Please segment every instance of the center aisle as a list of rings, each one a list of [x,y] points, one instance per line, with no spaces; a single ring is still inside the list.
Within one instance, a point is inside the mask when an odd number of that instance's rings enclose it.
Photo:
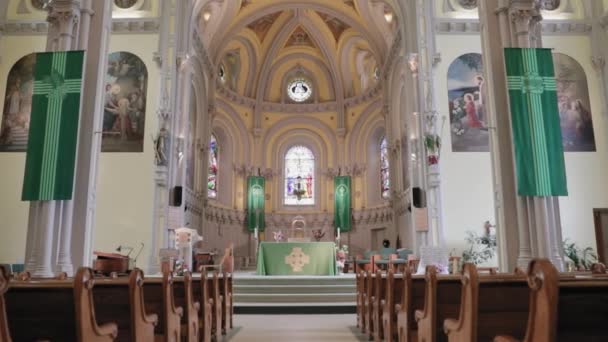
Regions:
[[[360,334],[360,329],[356,328],[353,323],[356,319],[355,315],[349,314],[344,315],[235,315],[235,321],[234,328],[230,334],[221,340],[225,342],[263,342],[276,341],[305,342],[313,342],[335,341],[339,342],[356,341],[367,341],[367,337]]]

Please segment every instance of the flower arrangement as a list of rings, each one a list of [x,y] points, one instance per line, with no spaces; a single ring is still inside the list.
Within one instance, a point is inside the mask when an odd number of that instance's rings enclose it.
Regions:
[[[325,232],[321,229],[316,229],[312,230],[312,231],[314,239],[318,242],[319,241],[325,236]]]
[[[478,265],[482,264],[490,260],[495,256],[497,248],[496,234],[491,234],[485,225],[486,231],[483,235],[478,235],[477,233],[470,231],[466,232],[467,236],[465,239],[469,244],[469,249],[464,251],[461,258],[462,263],[467,263],[469,262]]]
[[[275,241],[275,242],[279,242],[283,240],[284,240],[284,235],[282,231],[281,230],[273,232],[273,237]]]
[[[174,271],[177,276],[183,276],[185,272],[189,271],[188,270],[187,266],[184,260],[183,259],[179,259],[175,262],[175,266]]]
[[[440,152],[441,144],[441,139],[438,135],[432,134],[427,134],[424,139],[425,146],[427,151],[427,157],[429,165],[435,165],[439,163]]]
[[[338,267],[341,271],[344,267],[348,254],[348,245],[342,245],[339,249],[336,245],[336,262]]]

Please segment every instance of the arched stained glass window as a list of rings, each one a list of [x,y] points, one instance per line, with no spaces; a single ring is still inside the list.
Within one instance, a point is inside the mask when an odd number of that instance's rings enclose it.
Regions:
[[[381,188],[382,198],[387,199],[390,197],[390,175],[389,166],[388,149],[386,137],[383,137],[380,144],[380,161],[381,183]]]
[[[309,148],[302,146],[294,146],[289,149],[285,156],[285,180],[284,205],[314,205],[314,182],[315,156]]]
[[[218,145],[216,137],[212,134],[209,145],[208,180],[208,191],[207,189],[208,198],[217,198],[217,188],[218,166]]]

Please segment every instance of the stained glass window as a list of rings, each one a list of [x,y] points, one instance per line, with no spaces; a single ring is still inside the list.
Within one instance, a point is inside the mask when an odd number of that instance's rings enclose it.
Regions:
[[[388,149],[386,137],[383,137],[380,144],[380,161],[381,183],[381,189],[382,197],[386,199],[390,198],[390,175],[389,166]]]
[[[314,180],[315,158],[311,150],[303,146],[294,146],[289,149],[285,156],[285,183],[284,204],[289,205],[314,205],[314,197],[313,193],[314,187]]]
[[[218,145],[216,137],[212,134],[210,141],[209,147],[208,178],[208,189],[207,193],[209,198],[217,198],[217,188],[218,166]]]
[[[311,97],[312,93],[312,88],[310,84],[306,80],[302,79],[296,79],[288,83],[287,89],[288,95],[293,101],[298,102],[303,102],[307,100]]]

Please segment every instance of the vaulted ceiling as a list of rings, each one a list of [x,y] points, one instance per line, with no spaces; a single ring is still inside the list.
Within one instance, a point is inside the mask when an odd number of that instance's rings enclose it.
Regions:
[[[216,65],[221,69],[223,86],[242,96],[266,102],[286,102],[284,88],[288,80],[299,76],[312,82],[314,94],[311,102],[325,102],[357,96],[371,90],[376,84],[377,68],[381,66],[395,37],[398,19],[391,0],[236,0],[209,1],[202,9],[199,18],[201,37]]]

